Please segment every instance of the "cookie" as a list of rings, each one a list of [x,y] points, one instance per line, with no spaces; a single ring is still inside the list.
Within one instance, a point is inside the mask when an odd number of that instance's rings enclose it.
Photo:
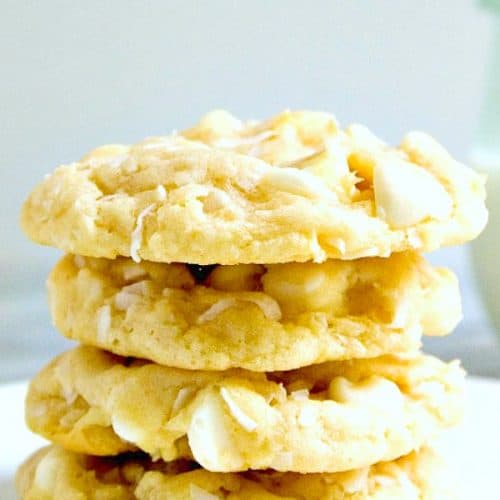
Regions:
[[[329,260],[322,264],[302,263],[267,265],[242,265],[195,268],[181,264],[136,263],[126,258],[111,260],[67,255],[56,266],[49,277],[48,286],[51,311],[56,327],[67,337],[123,355],[145,358],[164,365],[188,369],[217,370],[241,368],[257,371],[286,370],[329,360],[367,357],[415,351],[419,346],[422,333],[438,335],[448,334],[462,317],[457,279],[449,270],[431,267],[422,257],[411,251],[386,258],[368,258],[351,261]]]
[[[76,454],[53,446],[41,449],[21,466],[16,478],[16,486],[21,500],[73,500],[88,499],[111,500],[135,499],[142,500],[168,499],[173,500],[276,500],[280,499],[315,500],[383,500],[387,499],[414,500],[444,500],[452,498],[448,476],[439,456],[429,448],[425,448],[394,461],[380,463],[369,467],[341,473],[315,474],[280,473],[271,471],[239,473],[214,473],[201,469],[196,463],[184,461],[170,462],[152,461],[145,455],[133,454],[112,458],[95,457]]]
[[[457,363],[446,364],[434,358],[422,355],[412,358],[383,357],[363,360],[337,361],[286,372],[260,373],[235,369],[226,371],[189,371],[166,367],[131,358],[122,358],[91,347],[79,347],[56,358],[31,382],[26,402],[26,422],[33,431],[70,450],[93,455],[112,455],[139,449],[158,459],[192,458],[208,471],[229,472],[269,468],[281,471],[304,472],[336,472],[358,468],[397,458],[419,448],[439,431],[456,423],[461,415],[463,372]]]
[[[267,121],[243,123],[225,112],[210,113],[195,127],[181,134],[149,139],[132,146],[112,145],[96,149],[77,162],[59,167],[34,190],[22,209],[22,227],[35,242],[57,247],[70,253],[96,257],[130,256],[135,260],[205,264],[274,263],[314,261],[321,262],[328,258],[351,259],[369,256],[387,256],[391,253],[411,249],[430,251],[443,246],[463,243],[477,236],[486,223],[484,178],[455,160],[432,138],[420,132],[409,133],[398,148],[389,146],[358,124],[342,130],[330,114],[304,111],[282,113]]]

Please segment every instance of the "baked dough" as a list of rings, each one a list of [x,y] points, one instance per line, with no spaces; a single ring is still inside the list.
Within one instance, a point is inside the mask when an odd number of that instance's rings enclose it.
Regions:
[[[443,246],[463,243],[477,236],[486,223],[484,178],[455,160],[432,138],[420,132],[409,133],[398,147],[390,147],[358,124],[342,130],[330,114],[309,111],[295,112],[286,111],[264,122],[242,122],[224,112],[211,113],[185,133],[149,139],[132,146],[112,145],[96,149],[77,162],[59,167],[31,192],[22,210],[22,225],[28,236],[38,243],[54,246],[70,253],[96,257],[130,256],[136,260],[201,264],[273,263],[314,261],[323,262],[328,258],[349,259],[371,256],[387,256],[393,252],[408,250],[431,251]]]
[[[221,266],[191,271],[191,267],[182,264],[136,263],[126,257],[113,260],[66,255],[54,268],[48,282],[50,308],[55,326],[67,337],[123,355],[149,359],[164,365],[188,369],[218,370],[243,368],[254,371],[286,370],[330,360],[367,357],[414,352],[419,348],[422,334],[443,335],[451,332],[461,318],[460,294],[456,277],[446,269],[434,268],[422,257],[411,251],[384,258],[368,258],[351,261],[329,260],[321,264],[305,263]],[[200,278],[198,284],[193,275]]]
[[[189,371],[165,367],[130,358],[122,358],[91,347],[79,347],[56,358],[31,383],[26,402],[26,422],[33,431],[70,450],[93,455],[110,455],[141,449],[153,457],[168,461],[183,457],[192,458],[207,470],[221,472],[267,469],[307,473],[345,471],[395,459],[418,448],[430,440],[439,431],[456,423],[461,416],[463,373],[457,363],[446,364],[432,357],[422,355],[412,358],[381,357],[372,359],[331,362],[287,372],[261,373],[238,370],[217,372]]]
[[[448,475],[440,459],[432,449],[425,448],[392,462],[384,462],[369,467],[341,473],[303,475],[295,473],[280,473],[271,471],[239,473],[212,473],[199,468],[195,463],[184,461],[166,463],[161,461],[153,462],[145,455],[129,455],[112,458],[103,458],[80,455],[52,446],[40,450],[21,466],[16,479],[18,492],[21,500],[121,500],[129,499],[146,500],[276,500],[280,499],[313,500],[446,500],[452,498]]]

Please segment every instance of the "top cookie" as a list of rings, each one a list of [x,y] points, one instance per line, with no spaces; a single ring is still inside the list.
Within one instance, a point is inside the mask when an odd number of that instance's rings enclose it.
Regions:
[[[332,115],[316,112],[284,112],[264,122],[242,122],[220,110],[206,116],[194,127],[180,134],[148,139],[133,146],[111,145],[96,149],[77,162],[59,167],[34,190],[23,207],[22,226],[34,241],[85,256],[114,258],[118,255],[161,262],[184,262],[202,264],[272,263],[312,261],[320,262],[330,258],[352,259],[367,256],[387,256],[393,252],[411,249],[430,251],[442,246],[463,243],[479,235],[487,220],[483,177],[456,161],[433,139],[419,131],[408,134],[397,148],[388,146],[362,126],[356,124],[341,131]]]

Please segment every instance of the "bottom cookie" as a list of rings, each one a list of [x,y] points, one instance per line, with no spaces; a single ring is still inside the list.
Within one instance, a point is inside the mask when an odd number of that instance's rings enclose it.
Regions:
[[[309,499],[314,500],[361,499],[408,499],[443,500],[452,498],[441,461],[430,448],[425,448],[394,461],[380,463],[366,468],[340,473],[318,474],[282,473],[271,471],[251,471],[243,473],[213,473],[200,468],[196,463],[182,460],[173,462],[153,461],[144,454],[128,454],[108,458],[87,456],[70,452],[56,446],[49,446],[38,451],[21,466],[17,474],[16,483],[19,496],[22,500],[79,500],[83,499],[116,500],[126,499],[151,500],[169,499],[173,500],[262,499]]]

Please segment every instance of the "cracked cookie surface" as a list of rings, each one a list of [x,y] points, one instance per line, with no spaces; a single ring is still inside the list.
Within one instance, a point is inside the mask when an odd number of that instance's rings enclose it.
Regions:
[[[315,261],[320,263],[328,258],[349,259],[371,256],[386,256],[404,250],[430,251],[445,245],[460,244],[472,239],[483,229],[487,218],[483,177],[456,161],[431,137],[419,132],[408,133],[399,147],[389,147],[360,124],[341,130],[332,116],[323,112],[283,112],[264,122],[242,122],[224,112],[212,112],[192,128],[179,134],[149,139],[132,146],[112,145],[95,149],[78,162],[59,167],[34,190],[23,207],[22,227],[34,241],[73,253],[96,257],[130,256],[137,260],[207,264],[272,263]]]

